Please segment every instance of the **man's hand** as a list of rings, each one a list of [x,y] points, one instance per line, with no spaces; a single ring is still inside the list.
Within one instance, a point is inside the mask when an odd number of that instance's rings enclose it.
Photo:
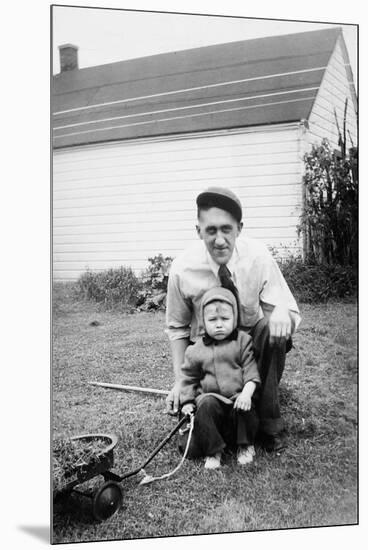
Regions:
[[[181,412],[185,415],[189,415],[193,413],[195,409],[195,407],[193,403],[187,403],[182,407]]]
[[[178,413],[179,407],[179,400],[180,392],[179,385],[177,384],[176,383],[170,391],[166,399],[166,408],[165,412],[170,415],[174,416]]]
[[[182,339],[173,340],[170,342],[173,361],[173,365],[175,378],[175,383],[173,387],[170,391],[166,400],[166,408],[165,412],[170,415],[174,416],[178,413],[180,404],[179,399],[180,393],[178,381],[180,378],[181,366],[183,365],[185,352],[189,344],[189,338],[184,338]]]
[[[291,335],[291,331],[292,325],[290,316],[289,311],[286,307],[282,306],[275,306],[275,307],[271,314],[269,319],[270,339],[270,343],[279,343],[283,339],[288,339]]]

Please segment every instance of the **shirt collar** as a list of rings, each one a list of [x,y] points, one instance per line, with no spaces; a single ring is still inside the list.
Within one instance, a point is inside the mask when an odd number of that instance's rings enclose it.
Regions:
[[[228,268],[232,275],[234,274],[235,267],[239,254],[238,250],[235,243],[233,253],[228,263],[226,264]],[[219,268],[220,266],[213,259],[209,253],[207,249],[206,248],[206,253],[207,259],[209,266],[216,277],[217,277]]]

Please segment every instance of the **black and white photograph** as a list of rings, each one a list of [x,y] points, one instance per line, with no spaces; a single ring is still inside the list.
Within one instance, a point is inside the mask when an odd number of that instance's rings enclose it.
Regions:
[[[242,534],[241,545],[255,532],[349,527],[353,531],[358,524],[358,149],[358,24],[336,18],[303,20],[236,14],[226,16],[209,9],[186,13],[149,9],[99,6],[56,5],[50,6],[51,262],[52,297],[51,334],[51,543],[58,544],[156,539],[197,535]]]

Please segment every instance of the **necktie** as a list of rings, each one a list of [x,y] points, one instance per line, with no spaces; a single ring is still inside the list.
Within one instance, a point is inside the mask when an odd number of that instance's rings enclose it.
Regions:
[[[221,264],[218,273],[221,284],[221,286],[231,291],[235,296],[238,310],[238,314],[237,327],[240,323],[240,303],[238,290],[232,279],[231,274],[229,270],[225,264]]]

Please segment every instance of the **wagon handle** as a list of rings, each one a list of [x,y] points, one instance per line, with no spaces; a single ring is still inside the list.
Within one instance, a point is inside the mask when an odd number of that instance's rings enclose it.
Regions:
[[[121,476],[122,480],[135,475],[139,473],[143,469],[147,466],[147,465],[158,453],[167,443],[180,428],[184,423],[188,421],[188,416],[190,415],[185,415],[159,445],[155,449],[144,463],[136,469]]]

